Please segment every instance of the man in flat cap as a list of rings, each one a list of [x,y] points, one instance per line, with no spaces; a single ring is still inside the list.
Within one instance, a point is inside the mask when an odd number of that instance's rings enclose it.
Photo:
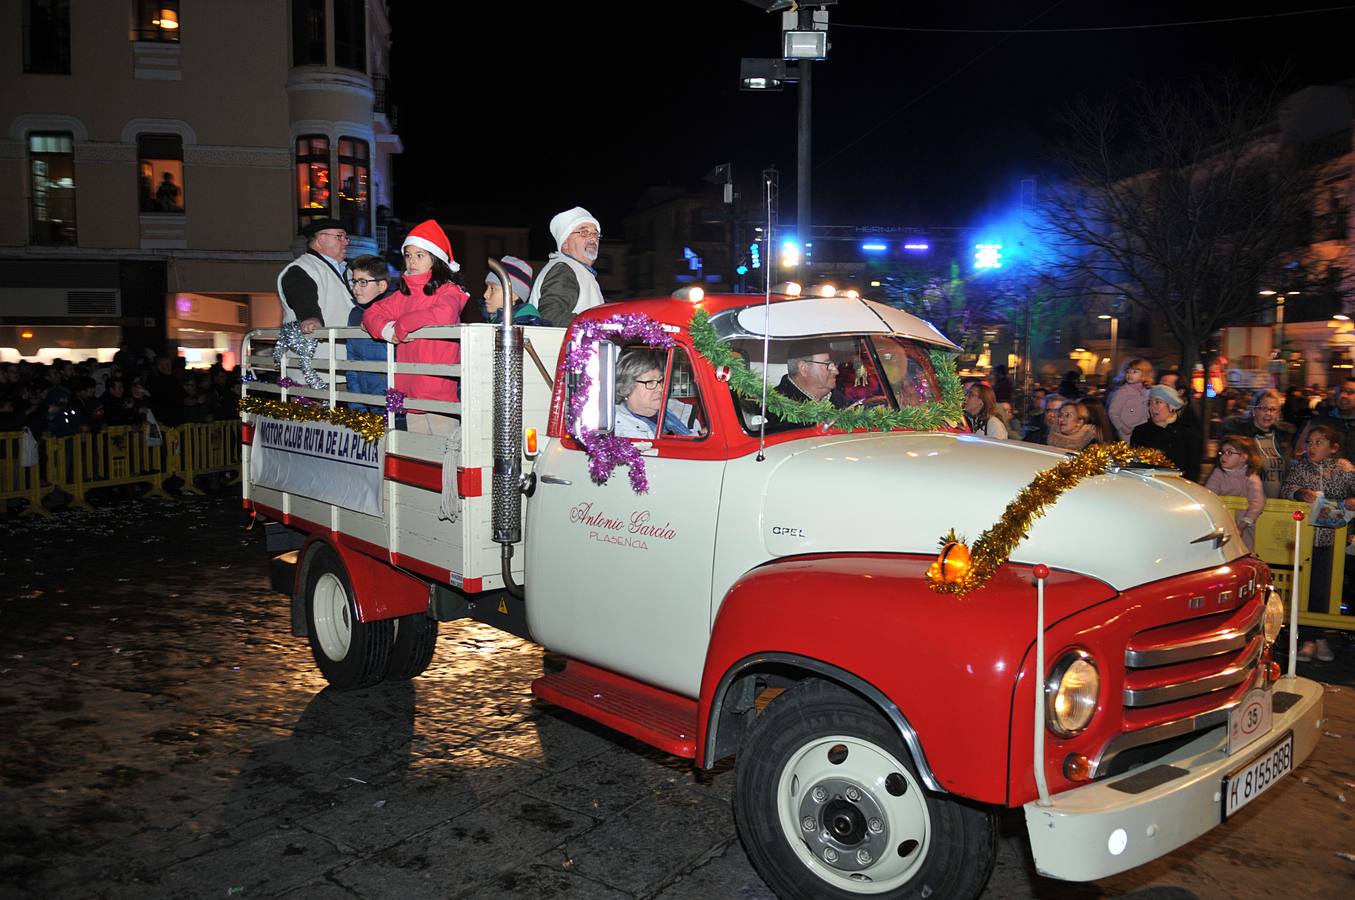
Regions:
[[[593,264],[597,260],[600,238],[600,224],[588,211],[581,207],[575,207],[555,215],[550,222],[550,230],[559,250],[549,256],[533,286],[529,302],[534,305],[547,325],[566,328],[578,313],[604,303]]]
[[[346,327],[354,301],[347,282],[345,256],[349,240],[345,226],[333,218],[319,218],[312,221],[301,230],[308,239],[306,251],[282,270],[277,281],[279,296],[282,302],[282,319],[284,323],[298,321],[304,334],[322,327]]]

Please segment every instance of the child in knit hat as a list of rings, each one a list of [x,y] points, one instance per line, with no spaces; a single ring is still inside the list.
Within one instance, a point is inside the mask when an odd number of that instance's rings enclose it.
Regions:
[[[435,221],[427,220],[413,228],[401,246],[407,267],[399,289],[371,305],[363,316],[362,325],[372,336],[397,344],[395,361],[452,365],[460,362],[459,343],[451,340],[411,338],[411,333],[426,326],[460,324],[462,310],[470,297],[453,280],[453,274],[459,270],[449,240]],[[405,394],[409,431],[433,434],[449,434],[454,420],[449,414],[429,412],[419,407],[418,399],[456,402],[459,397],[456,380],[446,376],[396,373],[394,388]]]
[[[515,256],[504,256],[500,261],[508,276],[511,285],[513,298],[512,319],[514,325],[542,326],[546,324],[536,307],[528,302],[531,293],[533,270],[527,262]],[[493,324],[501,324],[504,296],[504,289],[497,274],[491,271],[486,277],[486,287],[481,302],[481,312],[483,321]]]

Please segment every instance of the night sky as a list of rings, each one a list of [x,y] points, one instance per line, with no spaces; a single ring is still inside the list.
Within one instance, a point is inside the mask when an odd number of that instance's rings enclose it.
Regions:
[[[397,210],[406,221],[433,214],[445,222],[530,225],[536,252],[545,253],[549,215],[574,204],[587,206],[619,237],[622,217],[649,185],[695,186],[714,165],[729,162],[751,196],[758,171],[771,163],[781,170],[783,221],[794,219],[796,88],[760,94],[738,90],[739,58],[779,56],[779,14],[768,14],[741,0],[439,4],[390,0],[393,29],[392,76],[405,152],[395,166]],[[844,0],[831,8],[830,53],[814,72],[814,219],[817,224],[965,225],[1014,199],[1016,180],[1045,171],[1047,149],[1059,135],[1058,112],[1079,96],[1095,99],[1222,76],[1292,88],[1355,78],[1355,61],[1349,53],[1355,6],[1318,14],[1176,28],[1036,34],[927,33],[850,26],[1017,29],[1123,26],[1275,13],[1327,6],[1321,0],[1257,3],[1097,1],[915,3],[901,0]]]

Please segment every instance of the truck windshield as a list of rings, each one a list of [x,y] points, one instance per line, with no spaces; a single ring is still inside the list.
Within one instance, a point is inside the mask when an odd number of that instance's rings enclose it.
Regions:
[[[896,409],[940,400],[940,390],[926,347],[914,341],[889,335],[835,335],[807,340],[771,340],[768,352],[769,357],[764,367],[764,344],[759,338],[742,338],[731,341],[730,346],[753,370],[766,378],[768,392],[777,391],[796,400],[826,398],[839,407],[880,405]],[[756,434],[760,424],[760,398],[733,395],[745,431]],[[771,433],[809,426],[782,421],[768,413],[767,431]]]

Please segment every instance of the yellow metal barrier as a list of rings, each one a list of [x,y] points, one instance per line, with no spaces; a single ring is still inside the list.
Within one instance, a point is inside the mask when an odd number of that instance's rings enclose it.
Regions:
[[[88,491],[122,485],[147,484],[149,496],[172,499],[163,487],[166,479],[176,476],[182,480],[184,493],[202,494],[195,481],[204,475],[224,474],[226,484],[238,483],[241,463],[240,420],[233,419],[216,422],[187,424],[174,428],[161,428],[158,434],[142,425],[108,427],[95,434],[84,433],[61,437],[46,436],[38,440],[40,465],[23,466],[23,432],[0,433],[0,514],[11,500],[27,500],[26,513],[49,515],[42,500],[55,489],[69,495],[71,507],[89,508]]]
[[[112,426],[95,434],[84,433],[63,437],[47,437],[44,441],[47,451],[47,478],[49,483],[71,496],[73,506],[88,507],[87,492],[92,489],[123,485],[146,484],[150,487],[147,496],[169,498],[162,485],[167,474],[166,455],[170,442],[166,433],[160,446],[155,445],[152,434],[145,426]]]
[[[1333,536],[1331,575],[1327,590],[1327,607],[1325,612],[1313,612],[1308,609],[1315,529],[1305,522],[1300,529],[1298,588],[1300,624],[1345,630],[1355,630],[1355,616],[1342,614],[1344,569],[1346,564],[1347,528],[1335,529]],[[1292,514],[1298,510],[1310,515],[1311,504],[1269,498],[1255,526],[1255,554],[1269,565],[1276,587],[1287,606],[1292,596],[1295,526]],[[1246,499],[1239,497],[1222,497],[1224,504],[1231,510],[1246,509]]]
[[[31,459],[32,465],[24,465],[23,447],[26,436],[23,431],[0,433],[0,514],[9,507],[10,500],[27,500],[27,506],[21,510],[20,514],[50,515],[42,504],[42,486],[41,469],[37,458]]]
[[[183,491],[201,493],[195,482],[198,477],[211,474],[227,475],[227,485],[239,482],[241,459],[241,422],[237,419],[204,423],[191,423],[172,429],[166,429],[166,443],[171,461],[171,470],[184,481]]]

